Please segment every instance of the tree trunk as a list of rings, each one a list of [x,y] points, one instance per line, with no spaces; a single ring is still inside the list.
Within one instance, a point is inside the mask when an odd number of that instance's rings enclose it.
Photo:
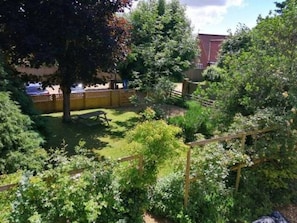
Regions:
[[[70,105],[70,95],[71,91],[70,87],[66,86],[60,86],[61,89],[63,94],[63,117],[62,121],[65,123],[67,123],[71,122]]]

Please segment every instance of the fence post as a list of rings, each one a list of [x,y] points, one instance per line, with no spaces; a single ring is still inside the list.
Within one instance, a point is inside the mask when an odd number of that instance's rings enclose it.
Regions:
[[[188,150],[187,155],[186,167],[185,178],[184,196],[184,207],[187,207],[188,203],[189,194],[190,182],[190,167],[191,151],[192,147],[191,146]]]
[[[235,192],[238,192],[240,180],[241,174],[241,165],[239,165],[237,170],[236,181],[235,188]]]
[[[86,100],[87,96],[86,98],[86,92],[83,92],[83,105],[84,109],[87,109],[87,98]]]
[[[241,163],[238,167],[237,171],[236,182],[235,187],[235,191],[238,192],[241,175],[241,171],[242,165]],[[246,138],[246,134],[244,133],[242,134],[241,143],[241,151],[243,151],[245,147]]]
[[[56,94],[52,94],[52,101],[53,99],[52,103],[53,103],[51,108],[51,112],[56,112],[57,108],[57,105]]]

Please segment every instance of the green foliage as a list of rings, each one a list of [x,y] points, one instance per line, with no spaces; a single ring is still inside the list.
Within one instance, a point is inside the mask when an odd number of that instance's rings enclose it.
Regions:
[[[188,107],[188,108],[184,115],[180,116],[170,117],[168,120],[169,123],[177,126],[181,128],[183,136],[186,142],[191,142],[196,140],[197,139],[196,135],[199,133],[208,136],[212,134],[213,128],[212,124],[210,120],[210,116],[209,109],[202,106],[196,102],[195,101],[191,101],[187,103]]]
[[[229,64],[233,58],[239,55],[243,52],[247,52],[252,45],[252,41],[251,30],[247,26],[243,24],[239,24],[235,33],[233,34],[230,33],[228,38],[224,41],[221,47],[218,58],[218,67],[227,69],[229,68]]]
[[[171,94],[175,87],[175,84],[168,79],[168,77],[160,77],[155,85],[153,86],[151,91],[147,92],[146,96],[144,98],[142,97],[134,96],[130,98],[131,102],[136,106],[137,106],[141,107],[146,106],[145,110],[142,113],[145,119],[148,114],[152,117],[147,117],[147,118],[162,119],[166,119],[167,117],[167,113],[166,106],[164,106],[164,105],[172,102],[171,98]]]
[[[63,173],[56,169],[50,170],[33,179],[25,175],[17,192],[18,195],[13,203],[13,209],[10,217],[11,222],[65,222],[69,221],[74,222],[118,222],[121,218],[121,212],[123,209],[117,187],[112,180],[112,165],[106,165],[106,163],[98,163],[90,169],[82,171],[82,173],[71,176],[67,173]]]
[[[263,135],[251,136],[247,137],[244,149],[240,152],[247,155],[252,164],[257,164],[252,168],[246,168],[242,170],[239,192],[235,196],[235,204],[232,210],[233,214],[235,220],[241,221],[245,219],[250,221],[257,218],[260,215],[271,211],[275,205],[283,205],[293,203],[296,196],[295,188],[291,185],[295,185],[297,177],[296,167],[297,163],[295,154],[296,136],[295,130],[292,131],[291,126],[284,123],[284,116],[276,117],[274,111],[268,110],[260,110],[255,115],[248,117],[236,116],[231,126],[229,131],[248,131],[254,129],[261,129],[269,127],[275,127],[275,131],[268,132]],[[239,142],[228,145],[233,148],[239,147]],[[262,202],[255,203],[256,200]],[[256,163],[260,160],[260,164]]]
[[[156,115],[156,112],[150,107],[146,107],[148,108],[145,108],[145,110],[139,114],[143,117],[144,120],[151,120],[155,119]]]
[[[137,155],[142,158],[141,166],[139,166],[139,162],[133,163],[137,166],[131,169],[131,165],[122,167],[119,171],[119,180],[123,197],[122,198],[127,208],[130,212],[125,216],[129,216],[129,222],[142,222],[142,216],[144,212],[148,207],[148,189],[154,185],[157,180],[158,172],[163,165],[170,160],[174,159],[174,157],[178,158],[181,151],[185,148],[182,142],[176,136],[179,132],[179,128],[167,125],[165,121],[159,120],[152,120],[150,121],[145,121],[139,124],[132,130],[128,132],[126,138],[127,142],[127,148],[131,153],[133,155]]]
[[[178,156],[183,149],[185,148],[181,140],[176,136],[181,130],[177,127],[168,125],[165,121],[161,120],[154,120],[152,121],[146,121],[137,125],[134,129],[127,134],[127,139],[129,143],[129,149],[131,154],[135,154],[143,156],[143,170],[144,168],[143,176],[146,180],[146,185],[151,185],[155,183],[157,178],[158,169],[168,160]]]
[[[171,219],[175,222],[227,222],[231,219],[230,214],[233,207],[233,189],[227,185],[228,181],[228,177],[230,172],[229,167],[234,163],[246,160],[246,157],[242,154],[232,150],[228,151],[224,149],[222,145],[218,144],[214,144],[199,148],[192,148],[191,177],[196,177],[195,181],[191,180],[189,199],[187,207],[183,207],[184,197],[184,177],[182,173],[177,173],[158,181],[155,188],[152,189],[151,194],[151,212]]]
[[[281,15],[271,15],[265,19],[260,18],[257,25],[253,30],[249,30],[243,27],[239,32],[229,38],[223,45],[221,55],[222,60],[220,65],[227,73],[219,84],[215,84],[215,92],[213,88],[209,88],[209,96],[212,92],[217,100],[218,109],[222,116],[222,120],[226,120],[226,125],[238,112],[245,116],[254,114],[258,109],[269,108],[273,108],[277,116],[282,115],[287,116],[287,121],[291,120],[291,114],[290,110],[295,107],[296,101],[295,92],[296,94],[296,69],[292,68],[296,66],[296,41],[294,37],[296,32],[295,28],[296,6],[296,1],[288,1],[290,2]]]
[[[297,180],[296,169],[297,160],[294,154],[296,149],[296,81],[296,60],[297,56],[296,43],[296,0],[289,0],[280,14],[271,14],[265,18],[260,18],[257,25],[253,30],[247,31],[243,30],[232,37],[223,48],[226,50],[223,55],[222,67],[228,74],[218,83],[205,90],[207,95],[215,94],[216,106],[212,113],[217,112],[217,119],[220,123],[217,128],[221,131],[228,131],[235,132],[276,126],[276,130],[261,136],[251,136],[247,138],[244,153],[249,156],[251,160],[265,160],[267,161],[256,166],[258,170],[249,170],[245,172],[240,193],[236,198],[237,210],[251,220],[254,213],[246,210],[267,210],[276,203],[283,203],[292,202],[292,198],[295,194],[291,185]],[[263,199],[263,203],[255,205],[256,196],[252,196],[253,192]],[[241,202],[242,198],[246,202]],[[247,182],[251,182],[250,186]],[[256,185],[264,185],[260,187]]]
[[[3,173],[14,172],[20,169],[41,170],[43,167],[46,155],[46,152],[42,149],[40,147],[43,142],[43,140],[40,135],[32,130],[32,123],[31,119],[27,116],[22,114],[18,106],[11,101],[8,93],[0,92],[0,98],[1,102],[0,109],[0,118],[2,123],[0,127],[0,152],[1,156],[0,161],[0,172]]]
[[[203,71],[202,76],[203,76],[205,80],[213,82],[216,82],[221,80],[221,76],[225,75],[224,74],[224,70],[219,67],[215,65],[213,65],[208,67]]]
[[[129,74],[133,80],[131,84],[149,92],[157,82],[160,77],[168,77],[172,80],[180,80],[183,76],[183,71],[187,70],[190,66],[192,61],[197,54],[197,45],[196,40],[192,35],[190,24],[185,15],[185,8],[176,0],[168,2],[163,0],[155,0],[151,1],[140,1],[136,9],[131,12],[129,19],[132,25],[131,33],[132,45],[132,50],[128,58],[121,66],[120,73]]]
[[[7,92],[9,92],[11,100],[16,101],[20,107],[21,110],[23,114],[29,115],[33,122],[32,125],[33,129],[36,130],[45,136],[48,132],[47,133],[46,125],[45,121],[36,110],[31,99],[25,92],[23,80],[21,78],[15,70],[5,63],[4,58],[1,52],[0,53],[0,91]]]
[[[139,155],[142,159],[141,166],[139,166],[139,162],[134,163],[137,167],[125,166],[121,167],[119,171],[120,172],[119,176],[120,180],[122,198],[128,210],[133,210],[133,211],[127,212],[125,216],[127,216],[130,222],[137,222],[141,223],[143,221],[142,216],[148,207],[148,189],[156,183],[159,170],[167,161],[179,155],[184,145],[176,136],[180,132],[177,127],[167,125],[163,120],[151,120],[140,123],[132,130],[127,133],[126,137],[128,149],[132,155]]]
[[[192,158],[191,173],[198,179],[191,184],[189,201],[187,213],[194,222],[228,222],[233,216],[230,217],[230,213],[233,207],[233,191],[234,185],[228,186],[228,177],[230,173],[230,167],[236,163],[244,163],[249,161],[246,155],[235,148],[226,150],[222,144],[213,144],[208,144],[202,148],[198,147],[192,149]]]
[[[175,222],[188,223],[193,222],[183,213],[185,212],[183,204],[184,200],[183,192],[184,188],[184,178],[182,172],[177,172],[169,175],[158,180],[155,187],[149,189],[149,196],[150,206],[149,211],[155,215],[165,217]]]

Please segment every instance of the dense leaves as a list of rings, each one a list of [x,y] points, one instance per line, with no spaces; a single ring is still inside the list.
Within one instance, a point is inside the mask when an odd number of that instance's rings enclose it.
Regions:
[[[192,36],[190,24],[185,15],[185,8],[177,1],[166,2],[165,0],[155,0],[153,1],[140,1],[136,9],[131,12],[129,19],[132,25],[131,36],[132,46],[132,50],[127,59],[120,67],[120,71],[129,78],[135,79],[133,83],[141,89],[151,89],[157,83],[159,78],[163,76],[180,80],[183,76],[182,72],[190,67],[192,61],[197,54],[197,44],[196,39]],[[135,75],[132,77],[132,72]]]
[[[124,209],[121,203],[121,199],[115,184],[112,181],[112,165],[106,165],[106,163],[97,164],[93,163],[93,169],[84,171],[80,174],[72,176],[58,169],[52,169],[45,173],[39,175],[33,179],[25,175],[17,191],[17,195],[13,203],[13,209],[10,218],[10,222],[68,222],[66,221],[86,223],[87,222],[119,222],[123,217],[122,213]]]
[[[152,121],[145,121],[139,125],[127,135],[127,139],[130,143],[129,148],[132,154],[137,154],[143,156],[144,166],[144,175],[146,179],[146,184],[151,184],[155,183],[158,171],[163,164],[169,159],[180,154],[180,153],[184,148],[182,141],[176,137],[180,130],[178,127],[168,125],[165,121],[161,120],[154,120]]]
[[[185,141],[188,142],[192,142],[198,139],[197,138],[198,133],[208,136],[213,133],[212,132],[214,127],[212,125],[211,120],[209,120],[209,114],[210,110],[207,108],[201,106],[201,105],[194,101],[191,101],[187,103],[188,108],[184,115],[175,116],[168,119],[168,122],[173,125],[175,125],[181,128],[182,130],[182,135]]]
[[[1,122],[0,129],[0,173],[14,172],[20,169],[26,169],[39,170],[43,168],[43,162],[45,158],[46,154],[40,147],[43,142],[43,140],[40,135],[32,130],[32,123],[31,119],[27,116],[22,114],[18,106],[14,102],[10,100],[9,94],[4,92],[0,92],[0,98],[1,102],[0,109],[0,118]]]

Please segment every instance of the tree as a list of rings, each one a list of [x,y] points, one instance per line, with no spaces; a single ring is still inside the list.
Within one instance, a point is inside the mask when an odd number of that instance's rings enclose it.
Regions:
[[[235,57],[242,52],[244,52],[248,51],[251,46],[251,31],[247,26],[243,24],[239,24],[234,34],[230,33],[229,34],[228,38],[224,41],[221,47],[218,58],[218,66],[222,68],[228,69],[229,68],[225,66],[229,64],[229,59],[233,57]]]
[[[183,76],[183,71],[187,70],[191,65],[191,63],[197,54],[198,49],[196,40],[193,36],[190,24],[185,15],[185,11],[184,7],[180,5],[179,1],[175,0],[168,2],[164,0],[153,0],[151,1],[140,1],[137,6],[138,7],[127,16],[132,25],[131,32],[132,48],[127,60],[121,64],[120,73],[124,73],[127,77],[132,78],[135,85],[142,89],[151,89],[157,83],[159,78],[163,76],[168,77],[171,79],[180,80]],[[134,72],[134,76],[130,75]]]
[[[128,30],[128,26],[124,18],[117,16],[116,12],[122,12],[124,8],[130,4],[131,0],[118,0],[112,1],[106,0],[100,1],[96,0],[80,1],[69,0],[65,1],[59,0],[38,1],[20,0],[14,1],[1,1],[0,6],[0,27],[1,43],[0,47],[5,51],[7,58],[11,64],[29,63],[30,66],[38,67],[43,64],[52,65],[56,65],[58,70],[54,78],[49,78],[45,84],[59,83],[63,94],[63,121],[70,121],[70,88],[75,82],[80,81],[87,83],[103,82],[96,77],[97,70],[110,70],[114,68],[116,63],[124,58],[127,52]]]
[[[279,2],[275,2],[275,4],[278,9],[275,10],[275,12],[280,13],[280,15],[285,8],[286,8],[288,0],[287,2],[287,0],[285,1]]]

